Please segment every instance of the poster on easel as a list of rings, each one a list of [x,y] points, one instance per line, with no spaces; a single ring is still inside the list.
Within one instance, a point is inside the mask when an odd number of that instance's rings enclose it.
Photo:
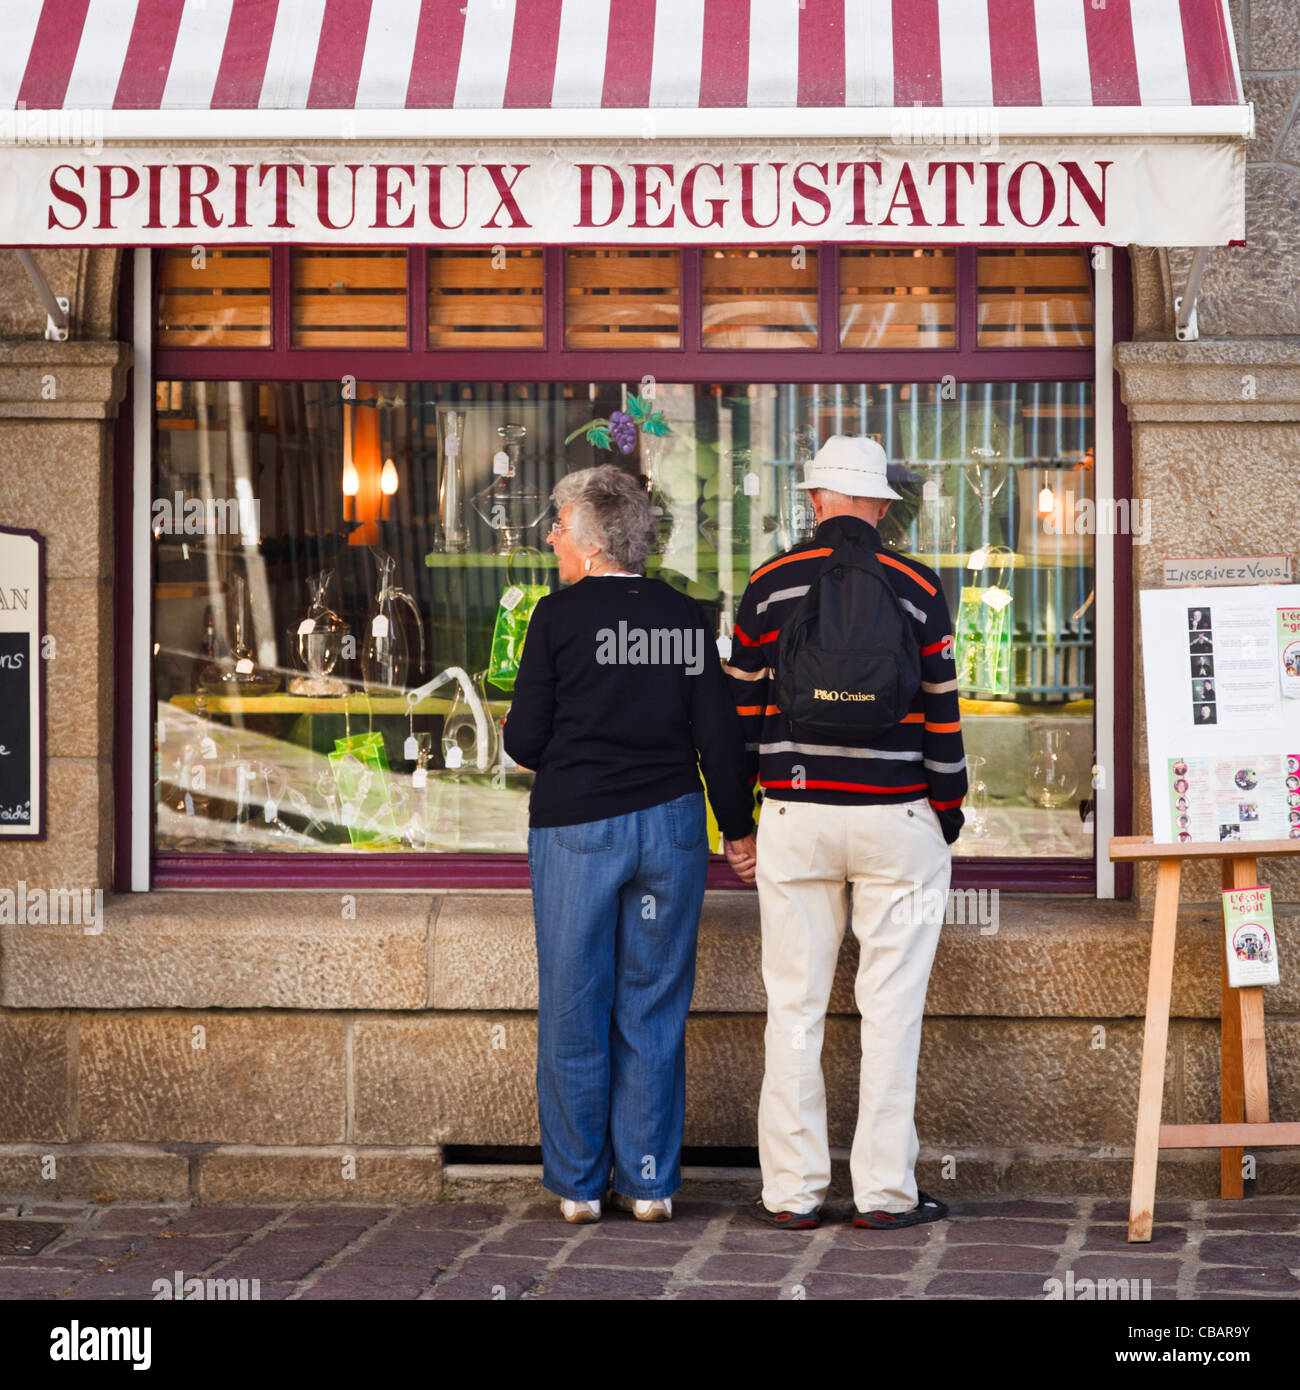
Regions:
[[[1300,585],[1259,585],[1226,588],[1143,590],[1140,597],[1153,837],[1155,843],[1195,843],[1292,839],[1300,849]]]

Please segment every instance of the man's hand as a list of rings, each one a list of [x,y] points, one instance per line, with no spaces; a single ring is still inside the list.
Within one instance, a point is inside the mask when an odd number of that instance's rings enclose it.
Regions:
[[[754,884],[756,876],[756,832],[752,832],[744,838],[734,841],[723,840],[724,853],[734,872],[746,883]]]

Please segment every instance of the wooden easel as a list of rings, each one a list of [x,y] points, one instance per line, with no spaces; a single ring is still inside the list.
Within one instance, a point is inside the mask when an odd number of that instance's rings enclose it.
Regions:
[[[1113,837],[1108,848],[1111,860],[1158,862],[1128,1231],[1128,1242],[1150,1242],[1159,1148],[1221,1148],[1220,1192],[1223,1198],[1243,1197],[1242,1146],[1300,1145],[1300,1123],[1269,1123],[1262,986],[1231,988],[1228,983],[1226,955],[1220,932],[1221,996],[1221,1123],[1163,1125],[1161,1118],[1181,869],[1183,860],[1220,858],[1224,890],[1256,885],[1256,856],[1300,853],[1300,841],[1290,840],[1202,843],[1154,844],[1149,837]]]

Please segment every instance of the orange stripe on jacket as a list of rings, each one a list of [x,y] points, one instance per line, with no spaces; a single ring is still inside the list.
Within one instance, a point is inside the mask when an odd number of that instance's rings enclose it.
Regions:
[[[878,552],[877,557],[882,564],[886,564],[907,575],[911,578],[928,594],[932,596],[936,593],[935,587],[916,573],[908,566],[882,552]]]
[[[827,556],[833,553],[832,549],[828,547],[803,550],[774,560],[755,571],[750,577],[751,583],[767,573],[780,566],[796,560],[821,556]]]
[[[926,722],[925,727],[927,731],[940,733],[945,733],[960,732],[961,727],[960,720],[948,723],[938,723]]]

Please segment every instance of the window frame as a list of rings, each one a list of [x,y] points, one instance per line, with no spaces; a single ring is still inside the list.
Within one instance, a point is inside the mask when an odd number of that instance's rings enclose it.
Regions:
[[[605,375],[622,350],[564,347],[564,245],[543,246],[543,347],[434,349],[428,346],[427,251],[455,245],[407,245],[408,335],[406,348],[292,346],[291,245],[271,246],[271,344],[266,347],[161,347],[154,340],[163,256],[143,247],[125,256],[119,299],[119,335],[137,346],[125,404],[117,417],[116,442],[117,650],[128,655],[115,672],[116,829],[115,884],[121,890],[231,887],[380,888],[410,891],[528,887],[527,857],[520,853],[212,853],[155,850],[152,795],[152,577],[139,574],[139,546],[147,545],[150,484],[143,481],[136,444],[144,419],[138,399],[146,401],[149,480],[155,455],[154,383],[167,380],[332,380],[346,375],[379,380],[590,381],[600,352]],[[943,377],[984,381],[1092,381],[1097,458],[1102,461],[1097,344],[1127,339],[1131,321],[1130,269],[1126,249],[1110,247],[1110,334],[1099,332],[1096,272],[1092,267],[1094,347],[978,347],[976,245],[956,246],[956,344],[950,348],[845,348],[840,346],[839,253],[841,242],[818,243],[818,346],[810,348],[704,348],[702,335],[702,245],[681,245],[681,345],[674,349],[627,348],[630,381],[647,375],[673,382],[781,381],[795,384],[904,383]],[[1095,546],[1113,542],[1114,611],[1111,632],[1093,638],[1113,643],[1113,659],[1096,663],[1096,708],[1113,712],[1113,776],[1101,795],[1110,801],[1110,832],[1123,835],[1132,827],[1132,701],[1115,697],[1132,686],[1132,538],[1094,537]],[[1093,860],[954,857],[953,888],[997,887],[1004,891],[1129,896],[1132,868],[1099,863],[1104,821],[1100,816]],[[1132,487],[1128,420],[1111,375],[1112,496],[1129,496]],[[724,861],[710,863],[709,888],[741,888]],[[133,605],[149,594],[144,653]],[[1110,687],[1102,699],[1103,668],[1111,670]]]

